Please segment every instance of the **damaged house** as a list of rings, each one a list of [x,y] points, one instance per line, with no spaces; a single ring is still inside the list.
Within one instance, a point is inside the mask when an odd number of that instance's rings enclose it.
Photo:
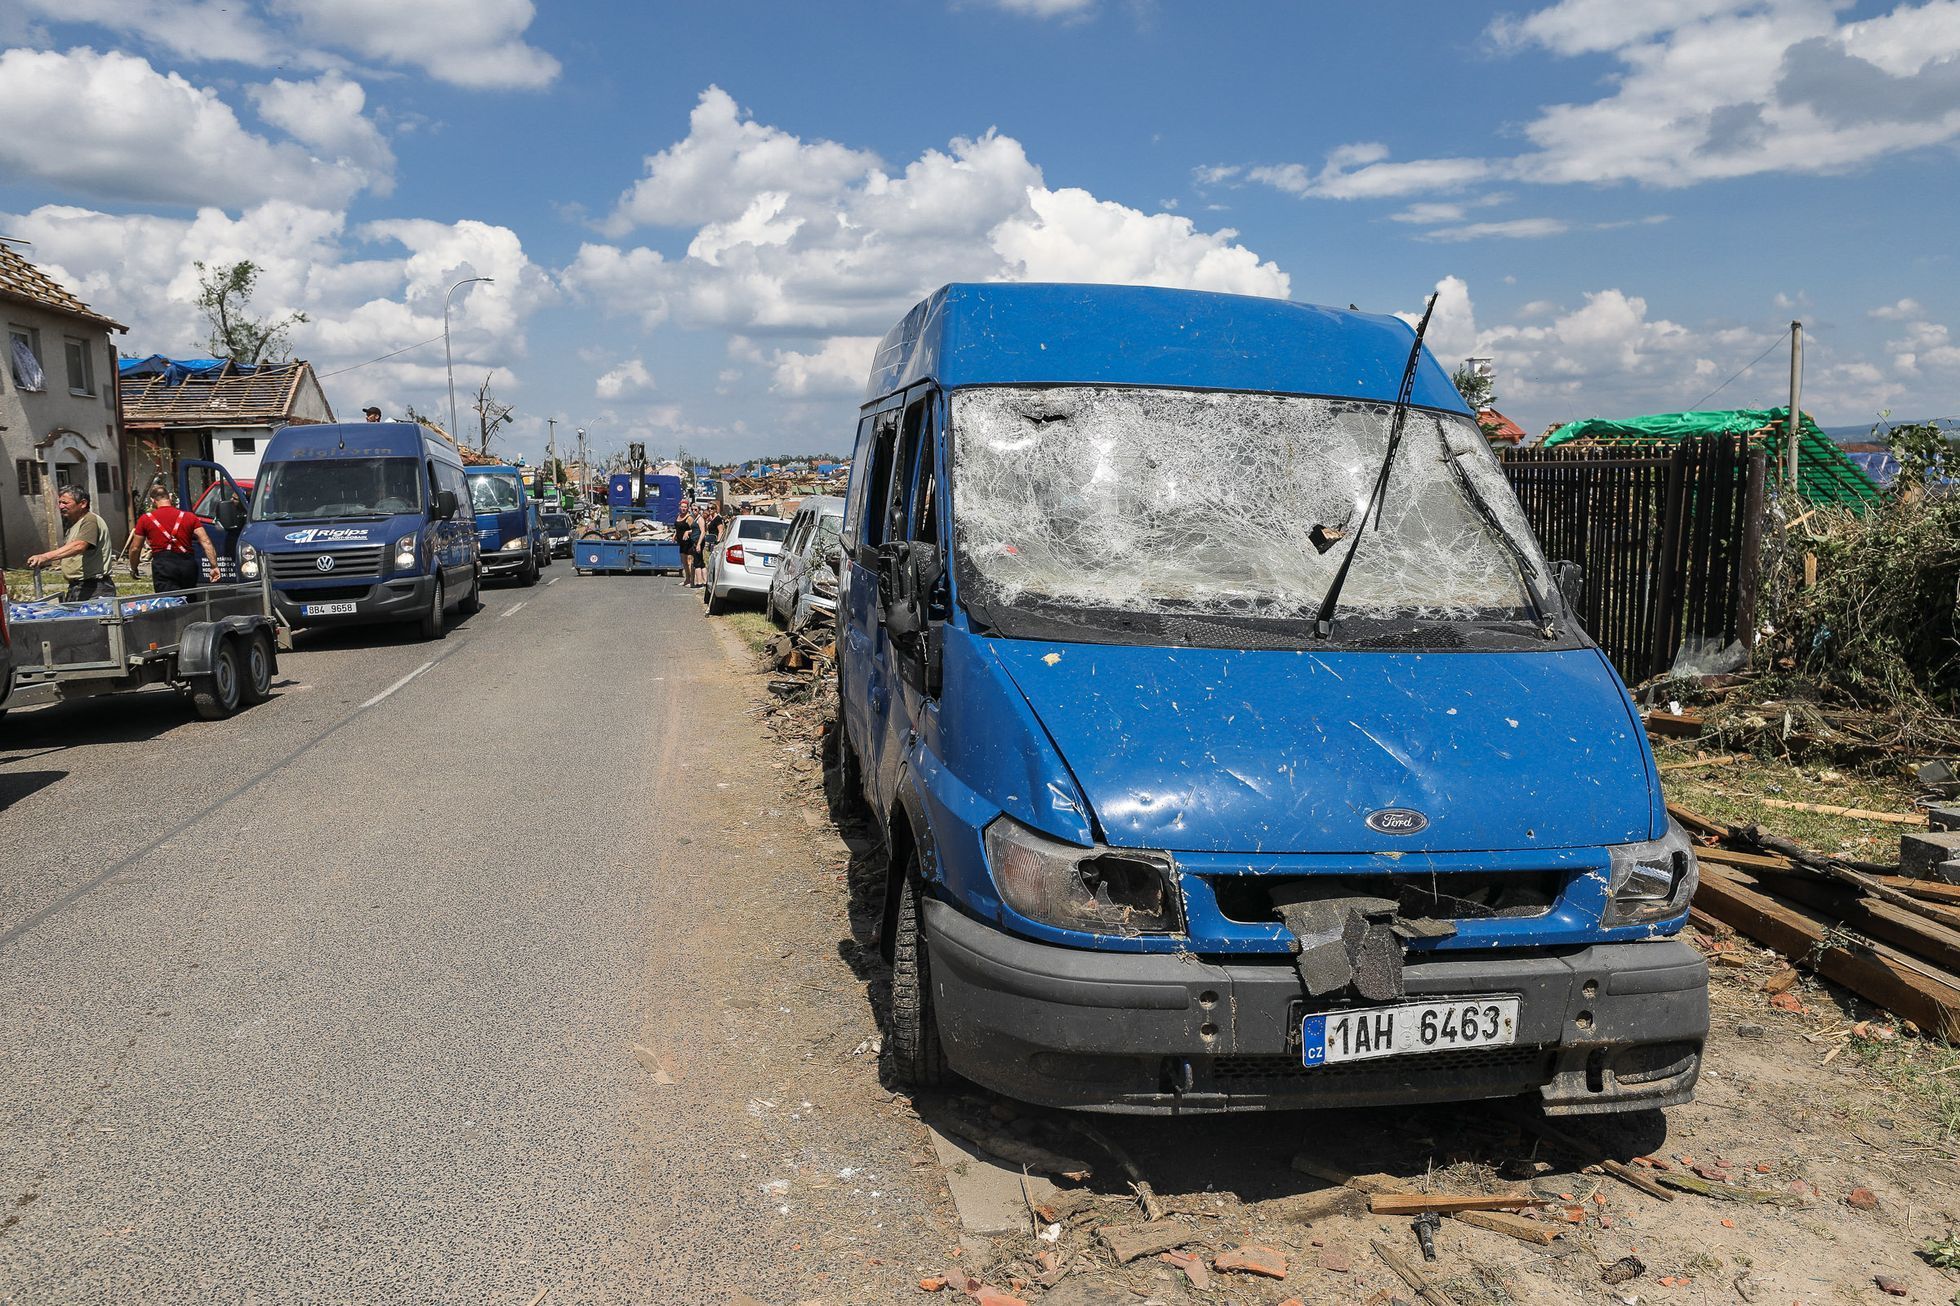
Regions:
[[[54,501],[63,488],[86,488],[114,537],[120,540],[129,523],[118,427],[114,335],[128,328],[94,310],[9,245],[0,242],[0,319],[5,325],[5,360],[0,365],[0,446],[6,464],[0,477],[0,565],[18,566],[25,557],[59,542],[59,517]]]
[[[274,432],[288,425],[334,421],[333,413],[311,364],[305,361],[252,365],[211,358],[172,359],[156,354],[148,358],[124,360],[119,371],[125,424],[131,444],[129,468],[139,487],[160,476],[168,484],[180,458],[216,461],[241,483],[253,481],[266,443]]]

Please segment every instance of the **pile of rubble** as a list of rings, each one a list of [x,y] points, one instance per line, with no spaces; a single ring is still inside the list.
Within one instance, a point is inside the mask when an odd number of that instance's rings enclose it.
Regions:
[[[588,526],[581,532],[580,537],[585,539],[596,538],[611,540],[665,541],[673,539],[673,526],[647,518],[639,518],[606,527]]]

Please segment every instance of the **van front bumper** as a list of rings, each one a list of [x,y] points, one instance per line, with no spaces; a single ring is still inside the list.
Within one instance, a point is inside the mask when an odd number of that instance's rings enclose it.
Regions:
[[[1410,955],[1403,972],[1408,999],[1509,995],[1521,998],[1516,1045],[1303,1066],[1299,1041],[1301,1016],[1348,1005],[1336,1000],[1308,999],[1288,958],[1211,961],[1178,954],[1105,953],[1030,942],[968,917],[943,901],[928,898],[924,921],[931,988],[941,1041],[951,1068],[972,1081],[1017,1099],[1049,1106],[1132,1113],[1189,1113],[1399,1104],[1536,1094],[1546,1114],[1589,1114],[1665,1107],[1691,1100],[1708,1028],[1707,967],[1700,955],[1677,939],[1594,945],[1575,949]]]
[[[486,550],[480,554],[483,574],[488,577],[501,577],[516,574],[534,557],[529,549],[518,551],[506,551],[499,549],[494,551]]]
[[[318,591],[273,588],[272,595],[274,608],[283,623],[294,628],[343,624],[371,624],[419,619],[427,610],[432,598],[433,578],[427,575],[394,578],[353,585],[328,587]],[[304,610],[308,604],[353,602],[353,613],[324,616],[306,614]]]

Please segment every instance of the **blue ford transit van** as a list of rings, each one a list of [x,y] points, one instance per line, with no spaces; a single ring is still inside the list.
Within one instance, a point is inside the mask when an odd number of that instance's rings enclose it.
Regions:
[[[476,610],[480,587],[476,533],[465,507],[468,491],[457,449],[414,423],[361,423],[288,426],[271,437],[252,492],[250,517],[238,541],[240,578],[253,582],[268,570],[276,609],[282,621],[293,627],[392,622],[416,622],[425,638],[441,638],[449,609]]]
[[[489,577],[515,576],[523,586],[534,586],[539,577],[542,528],[525,485],[522,470],[512,465],[469,466],[466,473],[484,573]]]
[[[1627,690],[1571,612],[1577,568],[1546,562],[1473,416],[1400,319],[1257,298],[1107,285],[950,285],[915,307],[879,345],[860,417],[843,526],[839,609],[840,783],[869,806],[890,852],[882,941],[892,967],[890,1066],[903,1081],[929,1084],[946,1071],[1037,1104],[1134,1112],[1191,1112],[1527,1096],[1553,1114],[1656,1108],[1690,1099],[1708,1026],[1705,962],[1678,938],[1698,876],[1691,844],[1666,813],[1654,760]]]

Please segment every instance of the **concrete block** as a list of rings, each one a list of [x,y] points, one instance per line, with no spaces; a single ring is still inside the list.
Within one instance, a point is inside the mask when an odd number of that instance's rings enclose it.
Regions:
[[[1945,805],[1932,807],[1928,811],[1929,829],[1933,831],[1960,831],[1960,806]]]
[[[1902,874],[1909,877],[1925,878],[1934,876],[1937,868],[1944,862],[1960,860],[1960,831],[1928,831],[1924,833],[1909,833],[1901,836],[1900,857]]]

